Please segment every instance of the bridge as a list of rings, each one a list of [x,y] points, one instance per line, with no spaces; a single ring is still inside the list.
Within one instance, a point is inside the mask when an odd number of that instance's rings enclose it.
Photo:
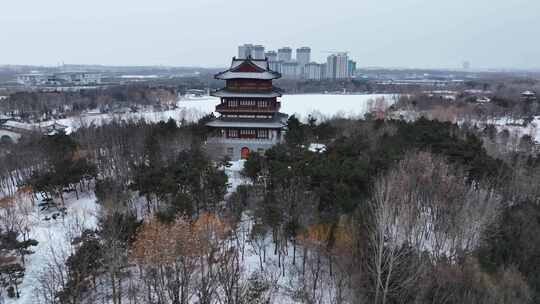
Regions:
[[[0,143],[3,144],[17,143],[23,135],[35,131],[37,131],[34,125],[26,123],[19,122],[11,120],[3,120],[0,124]]]
[[[13,131],[4,129],[0,127],[0,145],[11,144],[18,142],[18,141],[22,135]]]
[[[0,144],[5,145],[3,144],[17,143],[23,135],[35,132],[47,135],[60,130],[66,130],[67,127],[58,123],[54,122],[47,123],[42,125],[39,124],[25,123],[12,120],[0,120]]]

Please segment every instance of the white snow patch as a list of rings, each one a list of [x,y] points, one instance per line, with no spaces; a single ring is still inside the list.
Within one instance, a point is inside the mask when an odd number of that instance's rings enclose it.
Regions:
[[[237,187],[241,185],[251,184],[249,183],[251,182],[241,175],[241,171],[244,169],[245,160],[240,160],[236,161],[231,161],[229,162],[231,166],[224,169],[225,173],[227,176],[229,185],[227,190],[228,194],[235,192]]]
[[[540,116],[536,116],[530,123],[523,127],[524,121],[523,119],[516,119],[506,116],[505,117],[501,117],[490,119],[483,121],[464,119],[458,121],[459,126],[465,122],[468,122],[472,124],[476,124],[481,127],[484,127],[490,125],[494,125],[497,129],[498,132],[505,130],[509,131],[511,135],[520,138],[525,135],[529,135],[537,144],[540,144]]]
[[[315,152],[322,153],[326,151],[326,145],[318,143],[311,143],[308,148],[309,151]]]
[[[95,196],[93,192],[80,193],[78,201],[75,197],[75,194],[71,193],[65,195],[65,206],[68,212],[64,218],[58,216],[57,220],[44,220],[45,216],[51,217],[51,212],[42,212],[37,205],[40,201],[36,200],[33,210],[30,214],[28,219],[31,226],[30,237],[40,242],[36,247],[31,247],[34,253],[26,257],[26,271],[22,282],[19,288],[21,296],[19,299],[7,299],[6,303],[28,304],[37,302],[35,289],[39,286],[38,279],[44,267],[51,259],[51,248],[56,252],[64,252],[71,253],[71,242],[73,238],[79,236],[81,232],[87,229],[93,229],[97,227],[97,214],[99,210],[99,206],[96,202]],[[28,204],[32,204],[29,198],[21,203]]]

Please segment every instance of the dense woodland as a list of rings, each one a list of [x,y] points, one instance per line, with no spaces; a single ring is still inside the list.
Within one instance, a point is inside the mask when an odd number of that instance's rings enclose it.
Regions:
[[[35,293],[41,303],[93,303],[107,300],[117,303],[280,303],[286,297],[302,303],[536,303],[540,298],[539,260],[540,240],[540,191],[534,185],[540,184],[540,160],[530,150],[486,149],[492,137],[491,145],[502,145],[497,139],[503,135],[492,129],[461,128],[451,123],[420,119],[415,122],[341,119],[319,122],[312,119],[303,124],[294,117],[289,118],[286,143],[276,146],[262,155],[252,153],[246,163],[243,174],[252,184],[239,186],[233,194],[227,195],[226,160],[213,160],[203,151],[204,127],[200,124],[178,126],[174,120],[157,124],[141,122],[116,122],[102,126],[83,127],[70,136],[60,133],[52,136],[28,138],[4,151],[0,159],[2,187],[6,192],[2,207],[0,274],[5,291],[2,297],[18,297],[25,270],[25,257],[31,255],[38,242],[28,237],[32,228],[25,224],[17,203],[22,192],[28,192],[37,203],[49,197],[64,205],[64,194],[94,192],[101,210],[97,227],[90,230],[74,229],[70,250],[54,252],[54,259],[44,265]],[[319,143],[320,150],[308,149],[311,143]],[[257,259],[250,264],[244,258],[249,255]]]
[[[260,206],[263,218],[274,231],[288,231],[293,240],[307,233],[324,247],[328,264],[333,260],[345,270],[351,299],[365,299],[366,303],[486,303],[527,302],[537,297],[538,283],[529,267],[539,261],[519,262],[514,257],[535,256],[514,249],[533,245],[535,237],[520,235],[538,229],[538,196],[533,185],[538,184],[538,158],[515,155],[510,163],[489,157],[477,136],[461,131],[455,125],[422,119],[412,124],[397,122],[355,122],[352,134],[338,134],[338,140],[332,141],[324,153],[312,153],[301,150],[309,135],[321,138],[315,129],[301,128],[287,134],[287,145],[277,147],[262,157],[254,155],[246,165],[246,173],[263,188],[264,197]],[[305,291],[306,302],[315,302],[321,291],[314,288]],[[341,237],[351,242],[345,252],[338,252]],[[518,214],[524,215],[523,210],[528,210],[534,219],[514,218]],[[308,287],[316,283],[317,277],[306,277]],[[341,229],[350,229],[351,238],[341,235]],[[326,234],[311,229],[327,227]],[[522,245],[506,243],[520,238]],[[520,187],[516,185],[518,179],[526,184]],[[306,190],[312,194],[313,198],[305,197]],[[511,228],[511,222],[520,226]],[[279,216],[268,218],[267,214]]]

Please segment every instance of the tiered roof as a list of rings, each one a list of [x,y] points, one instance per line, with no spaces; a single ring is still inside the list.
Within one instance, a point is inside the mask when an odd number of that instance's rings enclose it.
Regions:
[[[280,97],[282,96],[280,88],[274,87],[269,91],[255,91],[251,92],[231,90],[226,88],[220,89],[215,91],[211,93],[212,96],[219,97],[233,97],[256,98],[265,98]]]
[[[248,81],[239,81],[240,85],[236,86],[226,87],[213,92],[211,95],[222,98],[251,98],[264,101],[271,101],[263,107],[259,105],[247,105],[237,104],[234,107],[224,103],[217,106],[215,111],[222,113],[243,114],[233,118],[227,115],[219,117],[207,123],[207,126],[215,128],[256,128],[281,129],[285,127],[287,115],[279,112],[280,104],[276,99],[282,95],[280,89],[271,85],[272,80],[282,77],[280,73],[270,70],[267,59],[254,59],[250,57],[244,59],[239,59],[233,58],[230,68],[225,71],[215,75],[215,79],[228,80],[236,79]],[[269,118],[260,118],[255,116],[261,113],[270,113],[273,115],[264,115]],[[256,80],[261,80],[265,86],[258,86]],[[248,84],[256,83],[255,87],[250,87],[249,85],[243,86],[244,82]]]
[[[223,72],[216,74],[214,78],[224,80],[235,79],[253,79],[270,80],[280,78],[281,74],[277,72],[273,71],[269,69],[268,61],[265,59],[253,59],[250,57],[246,59],[239,59],[233,58],[231,65],[229,69]]]
[[[244,128],[281,128],[285,127],[288,115],[282,113],[278,113],[270,119],[266,119],[252,118],[248,119],[244,118],[229,118],[221,117],[206,124],[207,126],[214,127],[221,127]]]

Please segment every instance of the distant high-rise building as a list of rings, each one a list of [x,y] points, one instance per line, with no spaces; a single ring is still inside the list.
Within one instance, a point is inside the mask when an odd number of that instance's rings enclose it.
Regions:
[[[336,55],[331,55],[327,57],[326,70],[326,77],[324,78],[331,79],[335,79],[336,73]]]
[[[333,54],[327,57],[326,76],[327,79],[345,79],[349,78],[349,74],[348,59],[347,53],[336,53],[338,54]]]
[[[268,61],[271,62],[277,61],[277,53],[274,51],[269,51],[265,53],[266,58],[268,58]]]
[[[292,79],[298,79],[298,78],[311,80],[330,79],[337,80],[348,79],[355,77],[356,69],[356,62],[348,58],[347,52],[336,52],[327,57],[326,63],[319,64],[315,62],[311,62],[311,48],[305,46],[296,49],[296,55],[293,59],[293,49],[289,47],[284,47],[280,48],[276,51],[271,51],[265,52],[265,48],[263,45],[243,44],[238,47],[238,59],[246,59],[250,57],[255,60],[266,60],[268,63],[268,69],[282,74],[283,78]]]
[[[304,77],[308,80],[321,80],[323,76],[322,73],[322,65],[315,62],[310,62],[304,66]]]
[[[278,49],[278,60],[284,62],[288,62],[292,61],[292,49],[289,47],[285,47]]]
[[[249,57],[250,56],[254,59],[264,59],[264,50],[265,50],[264,46],[261,45],[245,44],[238,47],[238,55],[237,59],[245,59]]]
[[[464,61],[462,65],[464,70],[469,70],[471,66],[471,65],[469,61]]]
[[[288,61],[290,62],[283,62],[281,65],[281,73],[284,79],[285,78],[290,79],[294,79],[299,78],[300,74],[300,70],[297,62],[293,61]]]
[[[305,77],[304,69],[305,65],[309,63],[311,58],[311,49],[308,47],[301,47],[296,50],[296,61],[298,62],[298,66],[300,70],[300,74],[304,77]]]
[[[304,65],[308,64],[311,60],[311,49],[308,47],[301,47],[296,50],[296,59],[299,64]]]
[[[253,45],[251,44],[245,44],[238,47],[238,58],[236,59],[245,59],[249,56],[250,56],[252,51]]]
[[[352,78],[355,76],[356,72],[356,62],[353,60],[348,60],[348,75],[351,79]]]
[[[269,61],[269,69],[276,72],[282,73],[282,62],[280,61]]]
[[[326,74],[327,76],[327,63],[322,63],[321,65],[320,63],[321,69],[321,79],[325,79],[327,78]]]
[[[260,45],[255,45],[252,47],[251,54],[252,58],[257,60],[264,59],[265,57],[265,50],[264,46]]]

